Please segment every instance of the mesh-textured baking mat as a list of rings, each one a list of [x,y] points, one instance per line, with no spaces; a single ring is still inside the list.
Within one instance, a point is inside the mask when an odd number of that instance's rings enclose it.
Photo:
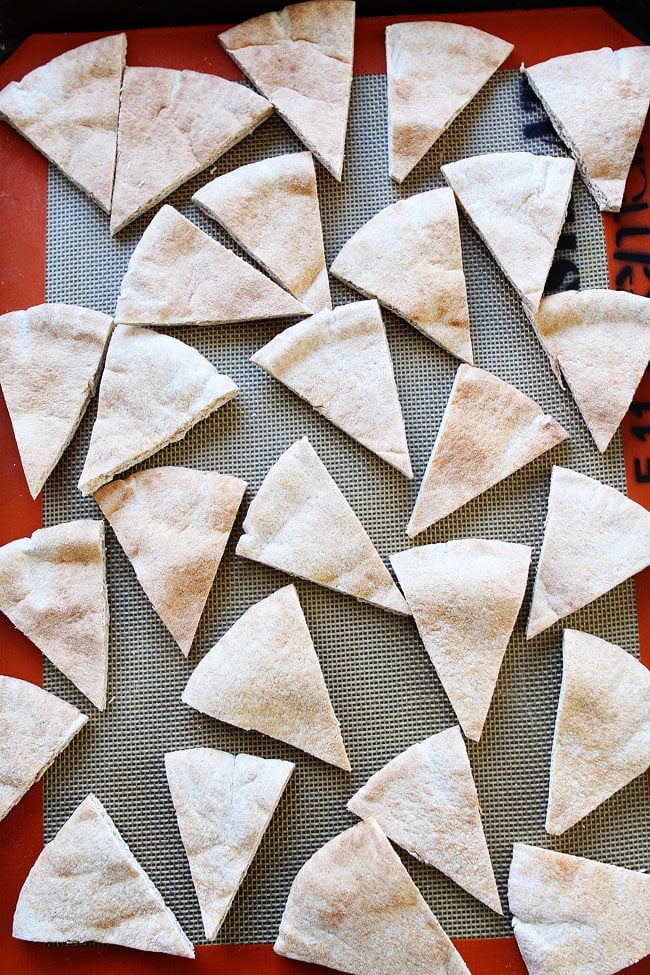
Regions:
[[[345,809],[346,800],[374,771],[405,747],[455,723],[454,714],[418,637],[414,623],[305,582],[296,583],[354,770],[350,776],[264,735],[243,732],[194,712],[179,697],[196,663],[248,607],[289,581],[283,574],[233,555],[244,511],[273,461],[300,436],[306,433],[384,557],[409,545],[404,531],[459,363],[396,316],[384,313],[416,476],[412,483],[318,416],[308,405],[249,362],[249,356],[289,322],[178,329],[169,332],[196,347],[240,386],[241,395],[141,466],[173,464],[228,472],[246,478],[249,487],[188,660],[183,658],[138,585],[129,562],[108,529],[108,573],[111,614],[109,708],[101,715],[46,660],[44,685],[92,715],[89,723],[48,773],[45,785],[45,837],[48,841],[89,790],[96,793],[193,941],[204,940],[200,916],[167,788],[162,758],[166,750],[205,745],[295,761],[297,768],[217,940],[228,942],[273,941],[292,878],[311,852],[355,820]],[[460,219],[476,363],[520,387],[565,425],[572,437],[417,538],[418,544],[474,535],[533,545],[532,579],[502,670],[481,742],[467,743],[503,906],[512,841],[526,841],[635,868],[648,865],[650,813],[645,778],[641,776],[558,840],[544,833],[549,758],[561,673],[561,623],[527,643],[523,633],[542,535],[551,466],[559,462],[625,490],[619,437],[603,457],[597,452],[568,393],[559,387],[513,292],[472,230]],[[349,236],[376,212],[395,199],[444,184],[439,165],[478,152],[523,149],[560,155],[565,153],[517,72],[499,72],[400,188],[388,180],[384,76],[361,76],[354,79],[345,174],[341,185],[317,168],[328,266]],[[55,169],[50,170],[47,253],[47,300],[79,303],[112,313],[128,258],[151,217],[150,213],[113,241],[105,217]],[[578,178],[571,208],[550,281],[550,288],[608,285],[600,215]],[[501,936],[510,932],[508,915],[501,919],[436,871],[400,853],[421,891],[451,937]],[[212,236],[243,252],[190,202],[191,194],[215,175],[266,156],[303,149],[284,123],[275,116],[213,166],[168,199]],[[94,416],[94,402],[44,493],[45,524],[101,514],[92,499],[83,499],[76,489]],[[564,621],[638,652],[632,581]],[[360,296],[332,280],[335,305]]]

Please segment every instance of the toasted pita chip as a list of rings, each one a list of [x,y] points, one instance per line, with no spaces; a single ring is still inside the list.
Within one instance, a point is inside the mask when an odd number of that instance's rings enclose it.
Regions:
[[[303,152],[264,159],[218,177],[195,193],[191,200],[221,224],[254,259],[281,285],[313,312],[332,308],[323,244],[323,235],[314,165],[311,153]]]
[[[560,467],[553,467],[544,534],[534,587],[526,637],[532,638],[562,618],[586,605],[650,564],[650,512],[615,489],[579,472]]]
[[[77,708],[32,683],[0,674],[0,820],[4,818],[48,768],[88,720]]]
[[[611,975],[636,962],[650,952],[650,875],[595,861],[526,845],[515,842],[509,877],[508,896],[515,938],[530,975],[563,975],[570,972],[585,975]]]
[[[201,661],[191,676],[182,696],[184,703],[217,719],[247,730],[253,729],[290,744],[343,769],[350,769],[337,718],[333,710],[320,666],[295,587],[290,584],[250,607]]]
[[[334,311],[324,311],[283,331],[252,356],[251,360],[305,399],[331,422],[407,476],[413,476],[401,409],[388,345],[379,307],[375,301],[366,301],[337,307]]]
[[[267,564],[291,574],[351,595],[358,599],[403,615],[410,615],[410,610],[360,522],[305,436],[292,445],[270,469],[251,504],[243,524],[244,533],[237,543],[236,554]]]
[[[501,152],[467,158],[441,167],[467,217],[512,285],[521,297],[524,305],[534,313],[540,302],[570,201],[575,164],[570,159],[535,155],[525,152]]]
[[[348,809],[365,820],[374,818],[387,836],[418,859],[440,870],[475,897],[499,914],[503,913],[482,825],[478,798],[466,749],[460,730],[457,726],[446,730],[412,746],[397,756],[372,776],[367,782],[348,802]]]
[[[486,371],[463,364],[458,370],[406,532],[412,538],[434,523],[465,504],[568,437],[567,433],[552,416],[544,414],[539,405],[515,387]]]
[[[66,175],[76,185],[106,212],[110,212],[115,166],[120,91],[126,55],[126,34],[120,34],[107,37],[82,45],[64,53],[29,73],[19,83],[13,82],[0,92],[0,115]]]
[[[293,763],[274,759],[265,759],[242,754],[236,756],[209,748],[197,748],[165,754],[167,777],[181,836],[188,860],[201,911],[206,938],[211,941],[215,938],[255,855],[294,768]]]
[[[72,439],[96,385],[105,350],[113,325],[110,316],[79,307],[60,304],[44,304],[0,316],[0,379],[30,493],[36,497]]]
[[[108,659],[109,611],[106,588],[104,526],[102,521],[83,519],[36,530],[30,538],[22,538],[0,547],[0,609],[79,690],[101,711],[106,707]]]
[[[627,176],[641,135],[650,102],[650,48],[639,46],[612,51],[609,47],[556,57],[527,68],[522,68],[550,118],[558,134],[572,152],[586,184],[601,210],[620,211]]]
[[[307,0],[248,20],[220,34],[219,41],[245,74],[274,105],[278,113],[335,179],[341,181],[352,78],[352,67],[354,47],[355,4],[349,0]]]
[[[422,640],[466,736],[478,742],[486,719],[504,655],[525,594],[531,555],[530,546],[475,538],[469,538],[414,548],[391,556],[391,562],[412,611]]]
[[[331,273],[366,296],[376,298],[384,306],[406,320],[433,341],[460,359],[471,362],[472,358],[468,308],[457,211],[452,193],[447,187],[418,194],[387,206],[362,226],[344,246],[331,266]]]
[[[386,56],[387,66],[390,176],[400,184],[441,135],[476,95],[512,51],[513,45],[499,38],[473,27],[439,21],[418,21],[392,24],[386,28]]]
[[[97,416],[92,432],[88,452],[78,485],[83,494],[93,493],[118,473],[145,459],[166,445],[183,438],[190,428],[238,394],[239,390],[229,377],[219,373],[210,362],[194,349],[171,337],[133,326],[117,326],[109,346],[99,392]]]
[[[188,654],[246,488],[246,482],[238,478],[213,472],[191,470],[179,467],[161,467],[138,472],[123,480],[116,480],[98,490],[95,499],[113,529],[120,544],[132,563],[138,579],[154,608],[173,636],[184,655]]]
[[[194,950],[172,913],[165,905],[159,892],[133,856],[105,809],[94,795],[89,794],[64,824],[51,842],[46,845],[31,869],[19,896],[13,923],[13,936],[28,941],[79,943],[91,941],[125,946],[148,951],[157,951],[194,958]]]
[[[650,359],[650,298],[623,291],[601,290],[588,290],[583,292],[567,291],[544,298],[535,317],[536,332],[556,371],[564,377],[599,450],[605,451],[629,406]]]
[[[403,975],[406,971],[413,975],[469,975],[468,969],[414,884],[404,866],[375,821],[371,819],[347,830],[330,840],[303,865],[292,884],[274,949],[279,954],[358,975]]]

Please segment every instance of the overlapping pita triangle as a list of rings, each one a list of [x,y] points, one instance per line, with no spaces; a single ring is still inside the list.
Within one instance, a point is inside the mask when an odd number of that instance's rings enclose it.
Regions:
[[[639,46],[612,51],[609,47],[555,57],[527,68],[522,68],[550,118],[558,134],[572,152],[587,186],[601,210],[620,211],[627,176],[641,135],[650,102],[650,48]]]
[[[148,951],[156,951],[193,958],[194,950],[171,911],[167,908],[159,892],[133,856],[105,809],[94,795],[89,794],[64,824],[51,842],[46,845],[33,866],[21,890],[13,920],[13,936],[28,941],[80,943],[89,941],[121,945]]]
[[[553,417],[544,413],[538,404],[512,385],[483,370],[463,364],[459,367],[406,532],[412,538],[434,523],[465,504],[568,437],[567,433]]]
[[[111,215],[111,232],[115,234],[190,178],[204,169],[249,134],[273,112],[272,104],[244,86],[211,74],[187,70],[181,71],[158,67],[126,67],[121,94],[115,178]]]
[[[391,562],[412,612],[422,640],[466,736],[478,742],[486,719],[504,655],[525,594],[531,555],[530,546],[486,539],[468,538],[413,548],[390,556]]]
[[[220,34],[219,41],[249,79],[273,104],[279,114],[332,175],[341,181],[351,86],[354,46],[355,4],[349,0],[308,0],[248,20]]]
[[[109,611],[106,589],[104,526],[101,520],[82,519],[36,530],[30,538],[22,538],[0,546],[0,609],[83,694],[101,711],[106,707],[107,685]]]
[[[350,769],[338,722],[332,706],[322,672],[295,588],[290,584],[251,606],[198,664],[181,696],[184,703],[217,719],[247,730],[253,729],[292,745],[340,768]]]
[[[401,975],[405,972],[438,972],[447,975],[469,975],[468,969],[428,906],[377,823],[372,819],[340,833],[318,850],[302,867],[293,882],[273,950],[282,955],[359,975]]]
[[[117,302],[115,321],[124,324],[166,326],[216,324],[307,314],[309,310],[258,270],[205,233],[171,206],[165,204],[155,216],[140,239],[130,259]]]
[[[99,39],[67,51],[29,73],[19,83],[13,82],[0,92],[0,115],[44,155],[64,172],[66,176],[106,212],[110,212],[115,166],[120,91],[126,55],[126,34],[119,34]]]
[[[0,821],[5,817],[66,747],[87,721],[87,717],[75,707],[30,682],[0,674],[0,725],[2,732],[0,739]]]
[[[165,762],[167,777],[180,831],[201,911],[206,938],[211,941],[215,938],[252,861],[295,766],[290,762],[273,759],[265,759],[243,754],[234,755],[208,748],[197,748],[165,754]]]
[[[528,309],[534,313],[540,302],[570,201],[575,164],[572,159],[535,155],[525,152],[500,152],[466,158],[440,167],[471,223]]]
[[[303,437],[286,450],[270,469],[251,504],[243,524],[244,533],[237,543],[236,554],[258,561],[291,574],[351,595],[362,601],[404,615],[410,615],[410,610],[362,525],[308,440]]]
[[[526,637],[532,638],[562,618],[586,605],[650,564],[650,512],[615,489],[579,472],[560,467],[553,467],[544,534],[534,587]]]
[[[419,21],[391,24],[386,29],[386,46],[389,135],[389,168],[391,178],[401,183],[434,143],[476,95],[512,51],[513,45],[499,38],[473,27],[439,21]]]
[[[83,494],[91,494],[117,474],[143,460],[166,445],[182,438],[190,428],[238,394],[238,388],[229,377],[219,373],[211,363],[193,348],[169,336],[133,326],[116,326],[110,343],[99,391],[97,416],[92,432],[88,452],[78,485]]]
[[[154,608],[171,633],[185,656],[189,653],[196,630],[228,540],[246,485],[244,481],[233,476],[178,467],[160,467],[134,473],[124,480],[118,479],[100,488],[95,495],[95,499],[111,526],[134,568],[137,577]]]
[[[364,301],[337,307],[334,311],[324,311],[281,332],[252,356],[251,360],[302,397],[334,424],[408,477],[412,477],[412,469],[390,352],[380,311],[376,301]]]
[[[650,874],[630,870],[600,862],[515,842],[509,876],[508,895],[515,938],[530,975],[558,975],[568,972],[590,975],[611,975],[633,964],[650,952]]]
[[[195,193],[191,200],[221,224],[254,259],[281,285],[313,312],[332,308],[324,251],[323,236],[314,163],[310,153],[302,152],[272,157],[244,166],[216,178]]]
[[[385,207],[358,230],[342,248],[331,267],[333,275],[368,297],[375,297],[384,306],[406,320],[433,341],[461,359],[471,363],[472,357],[468,308],[457,210],[452,192],[446,187],[418,194]]]

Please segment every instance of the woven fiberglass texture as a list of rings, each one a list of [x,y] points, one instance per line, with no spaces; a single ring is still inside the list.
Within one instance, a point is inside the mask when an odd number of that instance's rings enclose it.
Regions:
[[[192,940],[203,941],[201,920],[166,783],[162,755],[170,750],[202,745],[292,760],[297,768],[218,938],[222,942],[274,941],[291,880],[305,860],[328,839],[356,821],[344,805],[370,774],[407,746],[455,723],[454,715],[412,622],[306,582],[296,584],[352,764],[351,776],[261,734],[240,731],[187,708],[179,698],[196,663],[249,606],[290,581],[284,574],[234,555],[243,515],[271,464],[300,436],[307,435],[385,559],[410,545],[404,531],[459,363],[395,315],[383,311],[416,475],[411,482],[321,418],[305,403],[249,361],[249,356],[290,322],[170,329],[173,335],[194,346],[240,386],[241,395],[191,430],[186,438],[145,461],[142,467],[170,464],[228,472],[248,481],[248,490],[187,661],[147,601],[110,528],[107,533],[111,632],[108,709],[101,715],[46,661],[44,686],[78,705],[92,718],[46,776],[45,837],[48,841],[90,790],[97,795]],[[640,869],[649,861],[650,812],[643,775],[559,839],[544,833],[550,749],[561,676],[561,623],[527,644],[523,634],[543,529],[552,464],[570,466],[624,491],[624,476],[619,436],[603,457],[598,453],[568,393],[559,387],[514,293],[463,216],[460,221],[476,364],[515,384],[566,426],[571,438],[419,536],[417,544],[474,536],[531,544],[534,552],[528,592],[505,658],[481,741],[467,743],[503,906],[512,842],[523,841]],[[345,171],[342,185],[317,166],[328,267],[353,232],[389,202],[444,184],[439,165],[469,155],[501,149],[566,154],[517,71],[499,72],[400,188],[388,179],[384,76],[359,76],[354,81]],[[54,169],[50,171],[46,300],[78,303],[112,314],[130,254],[155,211],[149,212],[115,240],[110,237],[107,218]],[[577,177],[571,207],[548,287],[607,287],[602,224],[594,204]],[[498,917],[440,873],[399,852],[418,886],[450,937],[501,936],[510,933],[509,915]],[[229,236],[190,203],[191,195],[214,176],[267,156],[303,149],[279,117],[273,117],[211,168],[167,199],[211,235],[243,254]],[[76,488],[94,416],[94,401],[45,491],[45,524],[100,514],[92,498],[83,500]],[[564,621],[638,653],[632,580]],[[335,305],[360,298],[334,279],[331,288]]]

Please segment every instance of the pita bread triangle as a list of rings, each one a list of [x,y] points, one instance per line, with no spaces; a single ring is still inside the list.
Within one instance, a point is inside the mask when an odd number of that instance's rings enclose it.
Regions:
[[[543,298],[535,319],[536,332],[556,371],[564,377],[599,450],[604,453],[628,409],[650,359],[650,299],[624,291],[602,290],[588,290],[583,292],[569,291]]]
[[[434,342],[461,359],[472,362],[472,355],[467,298],[457,211],[452,192],[446,187],[418,194],[385,207],[355,233],[342,248],[331,267],[333,275],[368,297],[374,297],[384,306],[406,320]]]
[[[527,630],[527,639],[537,635],[560,619],[586,605],[650,564],[650,512],[615,489],[579,472],[556,466],[552,472],[545,528],[534,587]]]
[[[352,79],[352,67],[354,48],[355,4],[349,0],[308,0],[248,20],[220,34],[219,42],[256,87],[272,102],[278,113],[335,179],[341,181]]]
[[[406,531],[411,539],[434,523],[465,504],[568,437],[567,433],[553,417],[544,414],[540,406],[514,386],[483,370],[463,364],[459,367]]]
[[[194,194],[192,201],[221,224],[242,247],[281,285],[313,312],[332,308],[324,251],[323,236],[314,163],[310,153],[303,152],[269,158],[244,166],[216,178]]]
[[[641,134],[650,103],[650,49],[640,46],[613,51],[608,47],[556,57],[527,68],[522,68],[560,137],[572,152],[587,186],[601,210],[620,211],[627,177]]]
[[[575,165],[571,159],[536,155],[525,152],[500,152],[466,158],[440,167],[467,217],[528,309],[534,313],[539,305],[565,219],[571,195]]]
[[[201,911],[206,939],[214,940],[254,857],[295,766],[290,762],[241,754],[236,756],[209,748],[197,748],[165,754],[167,777],[181,836],[188,860]]]
[[[205,233],[169,205],[164,205],[150,223],[131,256],[118,298],[115,321],[123,324],[164,326],[220,324],[306,314],[308,309],[255,268]]]
[[[42,775],[88,720],[77,708],[32,683],[0,674],[0,726],[4,730],[0,739],[0,820],[2,820]]]
[[[386,53],[387,67],[390,176],[400,184],[441,135],[476,95],[512,51],[513,45],[497,37],[472,27],[438,21],[416,21],[388,25],[386,29]]]
[[[436,919],[376,821],[369,819],[337,835],[314,854],[302,867],[293,882],[274,948],[278,954],[359,975],[401,975],[405,972],[421,975],[435,971],[447,975],[469,975],[467,967]]]
[[[502,663],[525,593],[531,556],[530,546],[475,538],[467,538],[413,548],[391,556],[391,562],[412,611],[421,638],[466,736],[476,741],[480,739]]]
[[[564,667],[552,749],[546,831],[554,835],[563,833],[650,766],[650,673],[646,667],[620,647],[586,633],[565,629],[563,643]]]
[[[106,707],[107,687],[109,611],[106,589],[104,526],[102,521],[83,519],[36,530],[30,538],[22,538],[0,547],[0,609],[77,688],[101,711]]]
[[[389,838],[420,860],[440,870],[466,890],[499,914],[503,914],[481,820],[478,798],[465,745],[459,727],[453,727],[412,746],[400,754],[372,776],[368,781],[348,802],[348,809],[365,820],[374,818]]]
[[[410,610],[362,525],[306,437],[292,444],[270,469],[251,504],[243,524],[244,533],[237,543],[236,554],[258,561],[296,576],[353,596],[362,601],[404,615],[410,615]]]
[[[91,435],[88,452],[78,485],[83,494],[93,493],[118,473],[145,459],[166,445],[182,438],[190,428],[238,394],[238,388],[230,378],[217,372],[213,365],[193,348],[169,336],[133,326],[117,326],[110,343],[99,391],[97,415]]]
[[[290,584],[250,607],[200,662],[191,676],[182,696],[184,703],[219,720],[247,730],[253,729],[292,745],[340,768],[350,769],[337,718],[333,710],[322,672],[295,588]]]
[[[160,467],[137,472],[123,480],[116,480],[100,488],[95,495],[95,499],[111,526],[134,568],[137,577],[154,608],[173,636],[184,655],[188,655],[247,484],[238,478],[214,472],[193,470],[179,467]]]
[[[337,307],[334,311],[323,311],[283,331],[252,356],[251,360],[310,403],[316,410],[353,438],[409,477],[413,476],[403,420],[389,347],[379,308],[375,301],[364,301]],[[341,370],[341,362],[346,362],[345,371]]]
[[[515,842],[509,876],[508,895],[515,938],[530,975],[559,975],[566,972],[579,972],[585,975],[610,975],[638,961],[650,952],[650,932],[647,921],[650,914],[650,875],[583,858]]]
[[[125,946],[147,951],[156,951],[193,958],[195,951],[156,888],[134,857],[99,800],[90,793],[64,824],[51,842],[46,845],[31,869],[19,896],[13,923],[13,937],[29,941],[80,943],[91,941]]]
[[[106,212],[110,212],[115,164],[120,91],[126,55],[126,34],[120,34],[99,39],[72,49],[30,72],[19,83],[13,82],[0,92],[0,115],[55,165],[76,185]]]

